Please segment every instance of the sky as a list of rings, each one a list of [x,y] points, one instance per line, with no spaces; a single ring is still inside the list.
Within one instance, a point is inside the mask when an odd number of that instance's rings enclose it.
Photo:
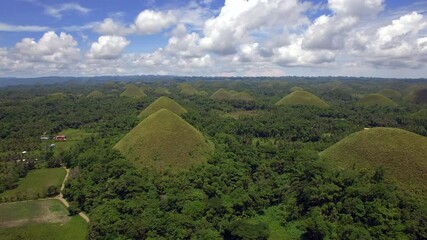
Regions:
[[[53,0],[9,0],[0,2],[0,77],[80,76],[131,75],[237,76],[352,76],[398,78],[427,78],[427,0],[421,0],[209,0],[77,0],[73,1]]]

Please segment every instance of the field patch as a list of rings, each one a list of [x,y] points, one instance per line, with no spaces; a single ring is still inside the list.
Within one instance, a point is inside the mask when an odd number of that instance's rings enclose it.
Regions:
[[[47,199],[45,200],[39,200],[4,204],[0,205],[0,235],[2,240],[29,239],[41,239],[52,240],[56,239],[61,240],[73,240],[71,239],[81,240],[86,239],[88,231],[86,222],[78,216],[69,217],[67,209],[64,206],[59,200],[53,199]]]
[[[14,189],[8,190],[0,194],[0,198],[2,198],[5,202],[21,200],[34,199],[46,197],[49,186],[56,186],[58,191],[66,174],[65,169],[61,168],[51,168],[47,169],[39,169],[31,171],[26,175],[26,177],[19,180],[18,187]]]

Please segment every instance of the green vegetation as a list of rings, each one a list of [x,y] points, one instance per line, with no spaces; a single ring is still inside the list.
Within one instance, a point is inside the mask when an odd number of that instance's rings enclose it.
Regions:
[[[87,95],[87,98],[100,98],[104,96],[105,95],[101,92],[96,90],[94,91],[93,91]]]
[[[153,167],[158,170],[163,170],[168,168],[177,169],[187,169],[197,163],[201,163],[206,162],[207,156],[213,149],[212,144],[205,139],[201,133],[176,114],[166,109],[162,109],[146,118],[133,129],[116,144],[115,148],[121,151],[124,156],[138,165]]]
[[[135,99],[143,98],[147,96],[142,88],[139,87],[131,84],[129,84],[128,86],[127,84],[125,91],[124,91],[119,95],[122,97],[127,97]]]
[[[378,94],[380,94],[386,97],[393,99],[397,99],[402,97],[401,93],[399,91],[392,89],[384,89],[378,92]]]
[[[78,216],[70,217],[69,218],[67,209],[62,204],[59,200],[38,200],[34,201],[4,204],[0,205],[0,233],[1,239],[8,240],[22,239],[25,240],[39,239],[54,240],[73,240],[86,239],[88,232],[88,230],[86,222]]]
[[[178,115],[180,115],[187,112],[188,111],[176,102],[168,97],[162,96],[152,103],[146,108],[138,115],[138,118],[143,118],[148,116],[156,112],[161,109],[167,109],[172,112]]]
[[[398,104],[389,98],[383,95],[379,94],[369,94],[367,95],[362,97],[356,104],[357,106],[364,107],[396,107],[399,105]]]
[[[247,117],[251,117],[256,116],[260,113],[258,111],[248,110],[249,111],[242,110],[241,111],[237,111],[224,114],[225,117],[230,117],[236,119]]]
[[[198,90],[194,87],[191,85],[187,83],[182,83],[178,85],[179,90],[180,88],[180,93],[184,95],[190,96],[197,95],[207,95],[207,93],[206,91],[202,91]]]
[[[277,105],[281,105],[294,106],[298,105],[307,106],[314,106],[318,107],[323,108],[329,107],[329,105],[318,97],[306,91],[296,90],[284,97],[275,104]]]
[[[167,95],[171,94],[169,90],[167,88],[161,87],[159,87],[155,89],[155,94],[160,95]]]
[[[55,144],[54,151],[57,156],[62,153],[68,150],[80,142],[81,142],[87,137],[91,136],[93,134],[87,132],[82,129],[73,129],[69,128],[71,129],[65,129],[61,131],[58,135],[65,135],[67,139],[66,141],[48,141],[44,144],[47,148],[49,143],[50,144]]]
[[[25,178],[19,180],[18,186],[14,189],[8,190],[0,194],[0,199],[7,202],[11,201],[42,198],[49,196],[54,196],[59,193],[60,186],[64,178],[66,173],[63,168],[52,168],[48,169],[41,169],[30,171]]]
[[[243,92],[238,92],[231,90],[226,90],[222,88],[218,90],[211,95],[210,98],[217,101],[234,101],[249,102],[254,101],[254,99],[250,94]]]
[[[396,181],[403,190],[408,190],[417,194],[420,194],[427,199],[427,183],[425,180],[427,173],[427,138],[404,130],[391,128],[372,128],[355,133],[342,140],[321,153],[321,157],[331,162],[345,168],[350,168],[355,167],[359,169],[365,168],[373,171],[382,166],[386,171],[386,177]]]
[[[290,89],[291,92],[298,91],[304,91],[304,89],[300,87],[295,86]]]
[[[408,99],[413,102],[420,104],[426,104],[427,102],[427,88],[422,88],[413,91],[407,96],[407,100]]]

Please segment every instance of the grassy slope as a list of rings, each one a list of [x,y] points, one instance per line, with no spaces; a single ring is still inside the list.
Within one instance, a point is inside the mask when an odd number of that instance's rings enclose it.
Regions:
[[[277,102],[276,105],[308,105],[320,107],[329,107],[329,105],[318,97],[306,91],[304,91],[296,90],[286,96]]]
[[[380,94],[368,94],[360,99],[356,104],[356,105],[364,107],[371,107],[375,106],[384,107],[395,107],[399,105],[392,100],[387,97]]]
[[[67,210],[59,200],[38,200],[36,201],[32,201],[6,204],[0,205],[0,235],[2,240],[27,239],[41,239],[52,240],[57,239],[63,240],[86,239],[88,231],[87,224],[81,217],[77,216],[69,217]]]
[[[144,90],[143,89],[138,87],[134,85],[127,85],[126,90],[121,93],[120,96],[123,97],[127,97],[137,99],[142,98],[147,96],[144,92]]]
[[[167,109],[173,112],[178,115],[180,115],[187,112],[187,110],[173,100],[168,97],[163,96],[158,99],[152,103],[139,114],[138,117],[141,118],[148,116],[156,112],[161,109]]]
[[[87,98],[99,98],[104,96],[104,94],[102,92],[98,91],[93,91],[87,95]]]
[[[206,140],[201,133],[176,114],[166,109],[162,109],[151,115],[145,119],[120,140],[114,147],[130,160],[135,162],[138,165],[151,166],[158,170],[162,170],[169,167],[173,169],[187,169],[196,163],[205,162],[208,153],[213,150],[213,145]]]
[[[378,94],[380,94],[389,98],[400,98],[402,97],[401,93],[396,90],[392,89],[384,89],[378,92]]]
[[[26,177],[20,180],[18,187],[14,189],[8,190],[0,194],[0,197],[17,197],[15,196],[26,194],[26,199],[33,199],[38,197],[38,193],[42,197],[43,190],[44,192],[50,185],[54,185],[60,187],[65,176],[66,172],[63,168],[52,168],[50,169],[42,169],[34,170],[28,173]]]
[[[296,91],[304,91],[304,89],[300,87],[295,86],[290,89],[291,92]]]
[[[161,87],[159,87],[155,89],[155,93],[159,95],[166,95],[164,94],[169,95],[170,93],[170,92],[167,88]]]
[[[378,167],[383,166],[386,170],[386,177],[395,180],[402,189],[407,189],[413,192],[418,192],[424,196],[427,196],[427,138],[404,130],[391,128],[375,128],[354,133],[322,152],[320,156],[329,162],[345,168],[352,167],[354,163],[357,168],[364,168],[372,170]]]
[[[208,94],[204,91],[200,91],[195,88],[191,85],[187,83],[182,83],[178,85],[178,86],[181,91],[180,92],[181,94],[190,96],[195,95],[206,95]]]

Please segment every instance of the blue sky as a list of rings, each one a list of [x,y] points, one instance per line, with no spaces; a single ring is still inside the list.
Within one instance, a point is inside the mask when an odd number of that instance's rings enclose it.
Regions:
[[[107,75],[158,74],[209,76],[277,76],[281,75],[326,76],[427,77],[427,2],[415,0],[409,1],[387,0],[324,0],[320,1],[284,0],[191,0],[187,1],[173,0],[166,1],[156,0],[93,0],[89,1],[27,0],[12,0],[0,2],[0,76],[30,77],[35,76],[84,76]]]

